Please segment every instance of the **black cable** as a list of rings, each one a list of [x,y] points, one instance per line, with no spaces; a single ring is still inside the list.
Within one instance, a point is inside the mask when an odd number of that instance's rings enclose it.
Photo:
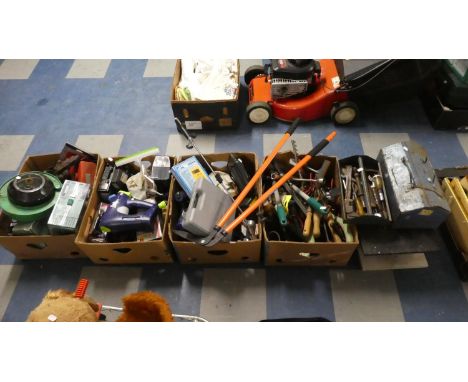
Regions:
[[[353,81],[358,80],[363,77],[364,77],[369,73],[373,71],[376,71],[381,68],[385,66],[395,60],[389,59],[387,60],[382,61],[384,62],[379,63],[373,67],[369,70],[354,78],[353,77]]]
[[[373,76],[366,81],[355,87],[352,87],[347,89],[345,88],[341,89],[339,88],[335,90],[338,92],[350,92],[358,89],[366,85],[370,82],[376,78],[387,69],[394,63],[396,62],[395,58],[394,60],[389,60],[384,67]],[[372,71],[368,71],[368,72],[363,74],[359,77],[357,78],[361,78],[367,74],[371,72]]]

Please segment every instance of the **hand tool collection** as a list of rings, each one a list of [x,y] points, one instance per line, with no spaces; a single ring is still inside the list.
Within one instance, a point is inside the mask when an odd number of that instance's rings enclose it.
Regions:
[[[324,157],[316,157],[313,163],[320,163],[315,169],[309,165],[302,168],[299,177],[292,177],[276,190],[273,198],[267,199],[264,205],[264,220],[268,241],[288,241],[312,243],[317,242],[329,242],[340,243],[353,242],[354,238],[349,226],[345,224],[340,216],[341,206],[339,184],[336,184],[332,160]],[[274,160],[263,178],[263,184],[265,188],[275,184],[289,171],[297,165],[297,161],[303,159],[296,151],[295,144],[293,144],[294,160],[285,153]]]
[[[385,195],[382,176],[380,175],[379,171],[375,169],[365,168],[362,157],[357,157],[357,166],[349,164],[341,167],[341,175],[344,192],[344,207],[346,215],[348,219],[366,215],[371,215],[388,219]]]
[[[79,226],[80,219],[85,207],[89,191],[94,180],[97,163],[97,156],[86,152],[72,145],[67,143],[61,152],[57,161],[50,166],[50,161],[44,158],[44,168],[40,171],[30,171],[22,172],[6,182],[0,189],[0,208],[9,219],[8,234],[16,236],[69,234],[75,232]],[[43,167],[40,162],[29,165],[33,168]]]
[[[210,222],[205,227],[212,226],[211,230],[204,230],[204,235],[200,235],[200,231],[197,236],[186,237],[195,242],[205,246],[212,246],[222,241],[229,240],[235,229],[242,224],[250,225],[244,221],[260,207],[273,195],[275,195],[276,205],[284,225],[285,221],[285,211],[280,207],[279,194],[279,189],[284,185],[316,155],[332,141],[336,135],[335,131],[319,142],[309,153],[304,156],[284,173],[278,174],[271,186],[242,212],[232,220],[237,210],[265,172],[271,165],[279,151],[294,132],[300,122],[300,119],[296,119],[289,128],[262,164],[229,207],[224,211],[224,207],[218,211],[218,217],[211,213]],[[310,195],[305,194],[306,198],[305,202],[309,204],[320,215],[326,216],[327,227],[337,227],[338,218],[329,210],[327,205],[322,205],[314,198]],[[209,197],[204,194],[199,195],[195,192],[191,197],[189,208],[197,208],[200,200],[205,207],[208,203]],[[347,241],[346,233],[341,232],[340,228],[334,228],[335,240],[341,235],[340,240]],[[311,220],[313,215],[312,211],[309,212],[309,220]],[[198,170],[194,173],[198,175],[202,172]],[[296,192],[302,199],[305,196]]]
[[[203,155],[188,132],[185,125],[176,118],[179,128],[188,141],[187,148],[196,150],[199,154],[183,160],[172,168],[172,173],[177,182],[174,190],[173,201],[174,205],[173,214],[174,227],[173,232],[180,238],[198,243],[203,238],[210,234],[216,223],[229,208],[233,209],[233,216],[237,209],[241,214],[243,209],[249,206],[257,195],[252,186],[246,191],[250,177],[254,170],[254,163],[250,163],[247,156],[233,153],[229,154],[227,160],[210,160],[211,156]],[[246,219],[238,230],[231,235],[226,236],[225,240],[252,240],[258,238],[258,226],[256,221]],[[245,198],[233,207],[234,198],[238,197],[240,192]]]
[[[161,239],[164,219],[167,207],[170,180],[171,158],[167,156],[154,155],[160,150],[154,147],[117,160],[110,158],[105,159],[104,168],[97,191],[100,199],[100,204],[92,226],[88,241],[95,243],[109,243],[138,241],[143,242]]]

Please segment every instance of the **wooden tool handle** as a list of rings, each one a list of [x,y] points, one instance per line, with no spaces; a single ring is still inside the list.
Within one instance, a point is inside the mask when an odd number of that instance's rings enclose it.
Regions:
[[[355,201],[356,210],[359,216],[363,216],[365,214],[364,211],[363,205],[361,200],[358,196],[357,198],[356,196]]]
[[[327,225],[332,235],[333,241],[333,242],[337,243],[341,243],[342,241],[342,240],[338,234],[335,231],[333,227],[333,221],[334,221],[332,216],[329,216],[327,219]]]
[[[304,222],[304,224],[303,235],[305,239],[309,238],[311,229],[312,221],[312,211],[310,207],[307,208],[306,218]]]
[[[319,238],[321,233],[320,230],[320,215],[316,212],[314,212],[313,215],[313,235],[317,240],[318,236]]]

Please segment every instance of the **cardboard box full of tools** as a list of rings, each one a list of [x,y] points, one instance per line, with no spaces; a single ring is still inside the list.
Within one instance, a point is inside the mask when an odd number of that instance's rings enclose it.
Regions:
[[[66,259],[86,257],[80,249],[75,243],[76,232],[67,234],[57,234],[51,235],[47,220],[41,219],[25,225],[33,231],[43,232],[47,234],[31,234],[27,232],[12,234],[12,230],[18,230],[19,225],[12,227],[12,219],[6,215],[4,210],[0,215],[0,245],[4,247],[20,259]],[[52,169],[59,159],[62,154],[47,154],[41,155],[30,156],[26,158],[18,173],[20,174],[28,172],[40,172]],[[34,183],[41,179],[39,177],[35,179],[27,179],[29,189],[40,185]],[[97,155],[93,155],[96,160],[95,174],[97,173],[101,164],[101,158]],[[81,220],[85,214],[88,206],[84,200],[84,207],[81,207]],[[89,194],[95,186],[96,188],[96,182],[94,178],[93,184],[90,189]],[[70,203],[66,206],[71,208]],[[78,220],[78,227],[81,221]],[[64,182],[61,187],[63,188]]]
[[[174,75],[171,90],[171,98],[170,100],[173,111],[174,117],[178,118],[181,122],[185,123],[187,130],[194,130],[228,128],[234,128],[238,126],[239,122],[239,107],[240,78],[239,73],[240,69],[239,60],[237,60],[237,87],[233,99],[215,100],[181,100],[176,97],[177,88],[181,79],[182,71],[182,63],[180,59],[176,63]]]
[[[152,223],[153,232],[142,232],[131,238],[124,234],[121,240],[109,240],[105,239],[100,241],[92,239],[95,232],[100,230],[104,211],[101,207],[109,205],[104,200],[101,192],[103,183],[106,184],[117,172],[121,173],[118,180],[113,181],[125,183],[129,176],[120,171],[121,167],[115,167],[114,163],[123,157],[117,157],[104,160],[97,177],[99,185],[94,191],[90,198],[89,207],[84,218],[76,239],[77,246],[96,264],[150,264],[173,263],[170,245],[168,238],[168,219],[170,207],[170,203],[163,209],[158,205],[155,217]],[[139,211],[134,211],[133,207],[116,206],[114,210],[119,211],[123,207],[130,221]],[[154,163],[155,155],[150,155],[141,159],[142,162]],[[135,164],[129,163],[135,175],[139,170]],[[123,221],[128,218],[117,214],[115,218]],[[174,164],[175,158],[169,156],[170,166]],[[170,195],[169,185],[167,190],[161,191],[166,195]],[[115,195],[121,195],[116,190]],[[136,200],[128,196],[129,200]]]
[[[265,222],[264,227],[265,246],[264,244],[265,262],[266,266],[346,266],[359,243],[357,231],[353,225],[344,223],[341,218],[342,198],[340,184],[340,174],[337,158],[326,156],[316,156],[311,159],[305,167],[292,178],[285,188],[269,201],[270,206],[264,205]],[[280,176],[291,168],[290,160],[295,160],[293,152],[284,152],[277,155],[269,172],[267,171],[263,181],[264,187],[268,188],[267,179],[274,181],[275,175]],[[330,200],[330,204],[336,205],[333,215],[317,212],[325,207],[323,200]],[[278,212],[278,208],[284,208],[286,215],[282,222],[281,216]],[[322,175],[309,170],[323,171]],[[307,224],[307,213],[311,216]],[[322,205],[319,209],[316,200]],[[340,235],[336,234],[339,228],[341,231]],[[315,200],[305,199],[311,197]],[[323,198],[319,197],[322,192]],[[299,156],[298,161],[303,157]]]
[[[183,204],[172,201],[171,208],[171,218],[169,236],[179,262],[183,264],[225,264],[256,263],[260,262],[262,239],[262,232],[260,219],[255,212],[250,215],[248,219],[254,223],[252,229],[255,231],[253,239],[245,239],[245,226],[241,225],[232,233],[231,240],[218,243],[211,247],[202,245],[185,239],[179,236],[181,216],[185,207]],[[204,156],[215,171],[227,172],[227,166],[231,157],[229,153],[204,154]],[[234,157],[241,161],[249,177],[250,178],[257,170],[258,165],[255,153],[231,153]],[[243,211],[248,205],[261,191],[261,182],[260,179],[245,200],[246,204],[240,204]],[[174,186],[172,189],[172,199],[183,190],[178,181],[174,181]],[[209,175],[209,168],[200,156],[196,156],[198,162]],[[191,157],[192,156],[183,156],[178,159],[178,165]],[[192,173],[198,173],[198,169],[194,170],[192,169]],[[230,221],[223,227],[225,228]]]

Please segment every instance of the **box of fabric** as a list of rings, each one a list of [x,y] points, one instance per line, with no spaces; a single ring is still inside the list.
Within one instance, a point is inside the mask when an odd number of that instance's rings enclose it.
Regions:
[[[176,62],[171,92],[171,103],[174,116],[184,123],[188,130],[195,130],[229,128],[237,127],[239,123],[239,93],[240,89],[239,60],[231,59],[224,60],[204,59],[183,59]]]

